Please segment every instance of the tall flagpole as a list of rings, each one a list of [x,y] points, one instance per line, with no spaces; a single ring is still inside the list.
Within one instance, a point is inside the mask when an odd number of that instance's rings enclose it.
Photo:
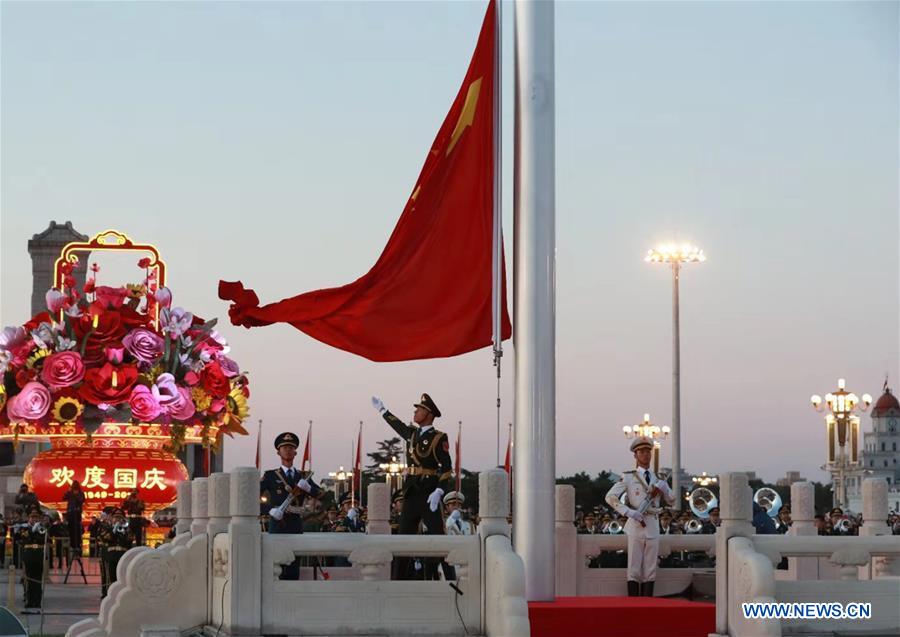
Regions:
[[[515,0],[515,148],[514,171],[515,253],[514,257],[515,355],[514,535],[515,549],[524,561],[526,598],[530,601],[552,601],[555,597],[555,350],[555,168],[554,3],[547,1]]]
[[[497,373],[496,421],[497,447],[497,467],[500,463],[500,430],[501,406],[500,389],[502,346],[502,284],[502,247],[503,243],[502,226],[502,51],[502,0],[495,0],[495,25],[493,95],[493,144],[494,154],[493,177],[493,229],[492,262],[493,274],[492,287],[493,343],[494,363]]]

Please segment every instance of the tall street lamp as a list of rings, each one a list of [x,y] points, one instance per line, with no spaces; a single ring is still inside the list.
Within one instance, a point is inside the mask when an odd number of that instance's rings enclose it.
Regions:
[[[345,490],[344,483],[351,477],[352,473],[345,471],[344,467],[340,466],[338,472],[329,472],[328,476],[333,480],[334,492],[336,501],[339,500]]]
[[[393,492],[395,488],[395,479],[399,478],[406,467],[405,463],[398,462],[396,456],[392,456],[390,463],[382,463],[379,465],[382,471],[384,471],[389,488]]]
[[[642,423],[631,426],[624,426],[623,429],[626,438],[647,437],[653,440],[653,467],[654,473],[658,475],[659,467],[660,439],[664,439],[668,437],[671,429],[667,426],[659,427],[651,422],[649,414],[645,414]]]
[[[861,402],[855,394],[846,390],[845,380],[841,378],[838,382],[838,391],[826,394],[824,402],[819,395],[813,395],[810,400],[813,408],[818,412],[828,411],[825,417],[827,433],[827,460],[826,467],[832,475],[833,491],[838,507],[847,508],[846,470],[857,467],[859,463],[859,439],[860,419],[854,412],[867,410],[872,402],[872,397],[868,394],[863,394]],[[846,447],[849,437],[850,445],[849,458]]]
[[[681,469],[680,446],[681,433],[680,418],[680,355],[679,312],[679,281],[682,264],[704,262],[706,258],[702,250],[695,246],[668,244],[649,250],[644,261],[651,263],[663,263],[671,265],[673,281],[673,354],[672,425],[673,442],[672,447],[672,486],[675,499],[675,507],[680,510],[681,506],[681,496],[680,475]]]

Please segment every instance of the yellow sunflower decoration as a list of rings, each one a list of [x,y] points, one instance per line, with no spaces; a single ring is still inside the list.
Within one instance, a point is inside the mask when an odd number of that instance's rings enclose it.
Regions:
[[[52,414],[55,422],[71,422],[77,419],[83,413],[84,405],[81,401],[74,397],[70,396],[62,396],[55,401]]]
[[[249,433],[242,427],[241,423],[249,414],[249,407],[246,399],[240,387],[234,386],[230,392],[226,400],[226,411],[220,431],[229,435],[237,434],[246,435]]]

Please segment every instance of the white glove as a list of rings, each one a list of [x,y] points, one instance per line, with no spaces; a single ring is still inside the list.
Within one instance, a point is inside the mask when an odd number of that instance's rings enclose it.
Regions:
[[[283,518],[283,514],[279,508],[271,508],[269,512],[269,516],[274,520],[279,521]]]
[[[382,400],[378,398],[373,396],[371,399],[373,407],[380,413],[383,413],[387,410]]]
[[[450,515],[448,516],[448,520],[454,522],[460,519],[461,515],[460,511],[461,510],[457,509],[453,511],[452,511]]]
[[[427,500],[431,511],[433,512],[437,511],[444,493],[444,492],[441,488],[437,488],[429,495]]]
[[[637,522],[643,521],[643,517],[642,514],[635,510],[631,509],[627,511],[626,516],[631,519]]]
[[[358,518],[359,514],[356,508],[351,508],[348,512],[346,517],[352,521],[354,521]]]
[[[312,488],[309,482],[305,479],[300,479],[296,486],[307,493],[311,493]]]

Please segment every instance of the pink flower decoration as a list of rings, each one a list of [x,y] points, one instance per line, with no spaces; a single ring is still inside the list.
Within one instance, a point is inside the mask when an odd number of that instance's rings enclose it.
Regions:
[[[144,422],[148,422],[158,417],[162,410],[157,394],[149,388],[143,385],[137,385],[132,392],[129,402],[132,412],[133,417],[138,420]]]
[[[66,307],[68,303],[68,297],[60,291],[54,288],[50,288],[47,292],[45,296],[47,308],[52,313],[58,312]]]
[[[80,353],[73,351],[61,351],[48,356],[44,362],[41,372],[41,379],[50,387],[55,390],[74,385],[82,381],[85,373],[85,368]]]
[[[177,386],[174,376],[169,373],[164,373],[158,377],[152,390],[158,401],[163,412],[167,414],[174,420],[183,421],[188,419],[195,414],[195,407],[189,389]]]
[[[217,359],[224,375],[228,378],[234,378],[240,374],[240,370],[237,362],[225,356],[219,356]]]
[[[145,363],[154,363],[162,356],[164,347],[164,339],[157,334],[145,328],[135,328],[124,337],[123,344],[128,351],[139,361]]]
[[[118,347],[107,346],[104,351],[109,362],[115,364],[121,364],[124,359],[124,348]]]
[[[172,298],[172,294],[170,290],[166,287],[161,287],[155,292],[154,296],[157,302],[163,308],[168,308],[171,306]]]
[[[37,421],[46,415],[52,403],[50,391],[39,382],[32,381],[25,384],[20,393],[9,399],[7,410],[11,422],[24,421]]]

